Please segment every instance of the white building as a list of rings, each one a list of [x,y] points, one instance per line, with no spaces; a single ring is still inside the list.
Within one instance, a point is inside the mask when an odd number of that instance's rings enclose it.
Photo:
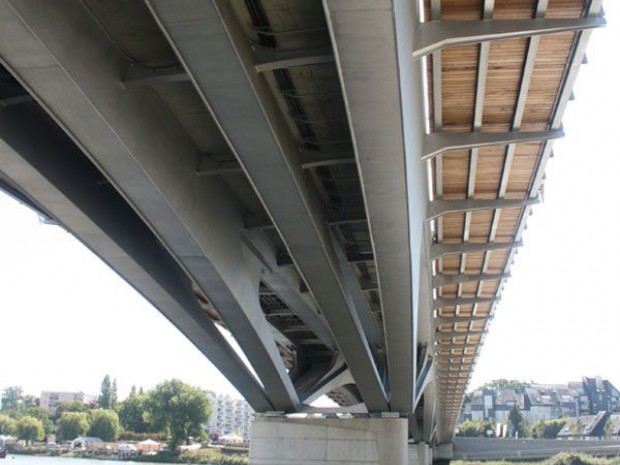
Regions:
[[[81,401],[88,404],[96,400],[96,396],[86,394],[82,392],[70,392],[48,391],[42,391],[40,399],[40,407],[45,409],[55,416],[58,405],[63,402],[77,401]]]
[[[236,434],[242,437],[246,442],[249,441],[251,423],[254,413],[248,403],[243,400],[234,399],[227,395],[218,395],[209,391],[207,394],[212,406],[212,414],[208,426],[209,433],[215,433],[220,436],[232,434]]]

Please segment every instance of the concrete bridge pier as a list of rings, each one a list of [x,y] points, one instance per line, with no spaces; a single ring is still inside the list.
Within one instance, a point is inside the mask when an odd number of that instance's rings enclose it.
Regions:
[[[407,440],[408,426],[407,419],[395,418],[353,418],[349,419],[331,418],[308,418],[258,417],[253,423],[249,461],[251,465],[343,465],[347,464],[372,465],[398,465],[419,464],[427,465],[431,462],[410,461]]]

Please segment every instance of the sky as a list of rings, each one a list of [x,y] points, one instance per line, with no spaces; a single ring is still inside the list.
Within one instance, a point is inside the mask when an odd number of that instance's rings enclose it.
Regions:
[[[564,120],[565,139],[555,143],[555,155],[548,164],[543,204],[535,206],[524,236],[524,246],[518,253],[475,370],[469,389],[499,377],[546,383],[562,383],[600,374],[620,387],[620,364],[615,361],[620,347],[620,307],[616,286],[620,285],[620,244],[617,239],[620,222],[620,150],[615,140],[620,124],[620,88],[617,84],[620,37],[620,2],[606,1],[607,29],[595,31],[588,49],[589,64],[582,66],[574,92],[576,99],[569,103]],[[239,397],[238,393],[190,342],[116,274],[60,227],[40,223],[37,215],[0,192],[0,388],[19,384],[27,393],[39,396],[42,390],[82,391],[96,395],[105,374],[117,379],[121,398],[127,395],[132,385],[150,388],[163,380],[175,377],[203,388]]]

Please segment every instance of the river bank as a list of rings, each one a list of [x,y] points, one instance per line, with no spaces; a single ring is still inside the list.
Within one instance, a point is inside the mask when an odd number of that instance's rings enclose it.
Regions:
[[[79,459],[132,462],[147,463],[169,463],[231,465],[245,465],[249,462],[247,453],[223,453],[221,449],[211,448],[180,452],[162,451],[155,455],[125,454],[116,451],[94,450],[82,450],[52,449],[45,447],[21,447],[13,446],[9,448],[9,456],[29,456],[71,459]]]

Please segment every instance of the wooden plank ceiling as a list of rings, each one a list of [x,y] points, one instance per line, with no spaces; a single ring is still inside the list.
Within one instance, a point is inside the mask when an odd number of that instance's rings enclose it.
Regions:
[[[481,44],[449,47],[428,57],[428,72],[431,131],[456,132],[543,131],[558,128],[564,101],[570,93],[567,76],[572,63],[582,60],[576,51],[583,34],[570,32],[533,37],[488,42]],[[549,141],[508,145],[446,152],[432,161],[433,196],[437,199],[525,199],[539,197],[542,187],[542,172],[551,149]],[[447,430],[453,428],[459,414],[464,394],[495,305],[489,302],[470,305],[444,306],[435,311],[435,332],[440,424]],[[432,0],[426,2],[426,20],[530,19],[535,18],[577,18],[589,15],[587,0]],[[527,206],[473,212],[445,214],[433,222],[434,239],[436,243],[451,244],[507,243],[519,241],[531,208]],[[443,256],[433,263],[434,275],[504,273],[509,270],[516,249]],[[492,298],[499,295],[504,282],[497,279],[442,286],[436,289],[436,298]],[[467,321],[465,317],[486,317]],[[457,317],[463,317],[463,322],[454,322]]]

